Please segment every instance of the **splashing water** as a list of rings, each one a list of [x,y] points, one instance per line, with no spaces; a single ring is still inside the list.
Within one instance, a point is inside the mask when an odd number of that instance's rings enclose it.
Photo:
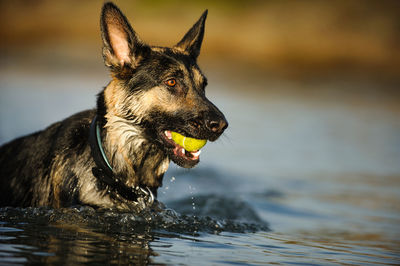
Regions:
[[[0,208],[0,219],[2,222],[2,226],[15,226],[19,227],[23,224],[29,225],[56,226],[65,227],[76,226],[84,228],[90,228],[97,231],[120,233],[129,233],[147,231],[156,231],[161,229],[171,232],[186,234],[191,234],[199,232],[211,233],[230,232],[253,232],[261,230],[268,230],[267,224],[259,223],[246,223],[236,222],[231,219],[224,219],[218,220],[208,216],[195,216],[178,213],[172,209],[165,208],[162,203],[156,202],[154,208],[144,210],[139,214],[120,212],[109,210],[96,210],[91,207],[85,206],[77,206],[73,208],[53,209],[44,207],[34,208]]]

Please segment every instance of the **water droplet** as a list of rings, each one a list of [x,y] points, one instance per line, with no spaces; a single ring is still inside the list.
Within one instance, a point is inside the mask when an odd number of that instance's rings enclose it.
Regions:
[[[174,182],[175,181],[175,177],[173,177],[175,176],[171,177],[170,182]]]

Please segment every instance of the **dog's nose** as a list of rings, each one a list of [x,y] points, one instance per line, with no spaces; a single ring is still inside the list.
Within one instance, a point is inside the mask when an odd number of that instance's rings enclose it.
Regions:
[[[216,120],[207,120],[206,122],[206,126],[208,129],[209,130],[215,133],[221,134],[227,127],[228,126],[228,122],[224,119],[220,119]]]

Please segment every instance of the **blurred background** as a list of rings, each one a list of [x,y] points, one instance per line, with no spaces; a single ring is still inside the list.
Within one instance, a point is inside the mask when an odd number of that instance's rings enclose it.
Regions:
[[[287,232],[291,230],[297,234],[331,237],[335,241],[358,241],[389,250],[399,250],[400,194],[400,0],[371,1],[351,0],[320,1],[316,0],[298,1],[225,0],[217,1],[146,1],[114,1],[127,16],[136,32],[150,45],[171,46],[178,42],[205,9],[209,10],[204,41],[198,63],[209,80],[207,95],[226,115],[231,125],[222,140],[205,146],[200,166],[189,172],[173,168],[168,174],[160,197],[166,201],[193,195],[193,187],[197,188],[196,193],[212,192],[240,196],[249,201],[263,219],[269,222],[273,230]],[[0,143],[37,130],[81,110],[95,107],[95,96],[108,82],[109,76],[102,62],[99,18],[102,1],[52,0],[29,1],[0,1]],[[173,183],[173,176],[186,175]],[[171,193],[166,190],[174,188],[179,191]]]
[[[121,1],[116,2],[130,19],[136,30],[145,41],[154,45],[169,46],[176,43],[207,7],[210,12],[207,22],[207,31],[201,59],[202,64],[223,64],[222,69],[242,73],[247,69],[247,73],[238,76],[242,80],[242,76],[289,75],[293,77],[308,77],[336,73],[396,78],[400,70],[400,53],[399,49],[400,35],[400,4],[397,0],[373,1],[320,1],[316,0],[302,1],[206,1]],[[99,30],[99,12],[103,1],[51,1],[41,0],[35,1],[17,0],[0,2],[2,21],[0,29],[2,60],[2,67],[28,66],[55,68],[81,68],[90,71],[99,66],[100,35]]]

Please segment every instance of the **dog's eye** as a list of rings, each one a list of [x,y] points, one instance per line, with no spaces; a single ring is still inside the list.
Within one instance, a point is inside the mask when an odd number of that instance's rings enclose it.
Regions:
[[[176,80],[177,79],[172,78],[170,79],[169,79],[166,81],[165,82],[166,85],[170,87],[175,87],[176,83],[177,83]]]

